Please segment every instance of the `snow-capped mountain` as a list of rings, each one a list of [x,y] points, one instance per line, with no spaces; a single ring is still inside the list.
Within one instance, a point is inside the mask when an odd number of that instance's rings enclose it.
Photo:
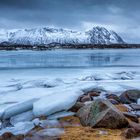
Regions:
[[[9,43],[16,44],[35,45],[47,44],[54,43],[67,44],[65,43],[74,44],[123,44],[124,42],[120,36],[116,33],[114,31],[110,31],[102,27],[93,27],[93,29],[84,32],[68,30],[66,29],[47,28],[42,28],[26,29],[10,31],[0,30],[0,42],[4,42],[5,41]]]

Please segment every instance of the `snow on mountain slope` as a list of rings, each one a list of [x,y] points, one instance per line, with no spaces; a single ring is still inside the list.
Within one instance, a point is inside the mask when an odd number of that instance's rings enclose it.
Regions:
[[[9,31],[5,32],[0,30],[0,42],[7,41],[10,43],[22,44],[33,45],[37,45],[54,43],[67,44],[65,43],[74,44],[112,44],[114,43],[123,44],[124,42],[120,36],[116,33],[113,31],[109,31],[106,29],[102,27],[98,27],[99,26],[95,27],[92,27],[94,28],[89,31],[84,32],[68,30],[64,29],[47,28],[43,28],[25,29],[13,31]]]
[[[116,33],[113,31],[108,31],[106,28],[102,27],[97,27],[99,26],[95,27],[87,33],[91,34],[90,35],[90,42],[93,44],[109,44],[116,43],[123,44],[124,42],[120,36]]]

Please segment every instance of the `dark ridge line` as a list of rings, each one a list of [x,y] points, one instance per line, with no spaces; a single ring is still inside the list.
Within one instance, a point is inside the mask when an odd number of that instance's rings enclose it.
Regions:
[[[106,48],[111,49],[119,49],[134,48],[140,48],[140,44],[108,44],[110,45],[104,44],[63,44],[53,43],[45,45],[44,44],[40,45],[29,45],[19,44],[15,44],[1,43],[0,46],[0,50],[8,50],[6,51],[13,50],[37,50],[35,51],[42,50],[46,50],[61,49],[108,49]]]

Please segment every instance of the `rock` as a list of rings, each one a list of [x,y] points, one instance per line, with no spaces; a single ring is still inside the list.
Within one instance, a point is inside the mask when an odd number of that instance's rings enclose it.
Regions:
[[[140,90],[129,90],[124,92],[120,95],[120,99],[122,103],[126,104],[137,103],[137,101],[140,97]]]
[[[130,121],[129,122],[129,126],[134,129],[137,133],[140,133],[140,124]]]
[[[14,137],[14,135],[12,133],[8,132],[4,133],[2,136],[2,138],[7,139]]]
[[[121,103],[120,99],[117,95],[113,94],[109,94],[105,97],[108,99],[112,99],[118,102],[119,103]]]
[[[140,105],[136,104],[132,103],[134,104],[130,104],[130,107],[134,110],[139,111],[140,109]]]
[[[87,101],[92,101],[92,98],[88,95],[84,95],[86,96],[82,97],[80,101],[83,103]]]
[[[126,117],[132,121],[136,122],[137,124],[139,121],[137,116],[133,114],[128,112],[125,112],[123,113],[125,117]]]
[[[118,102],[117,101],[113,99],[109,99],[110,102],[114,105],[118,105],[120,103]]]
[[[70,109],[70,111],[75,112],[77,112],[80,108],[84,106],[84,103],[79,102],[75,102],[77,103]]]
[[[122,104],[118,104],[120,105],[115,105],[115,106],[119,111],[124,112],[128,112],[129,110],[129,108]]]
[[[130,139],[136,137],[138,135],[135,130],[136,129],[131,128],[127,128],[129,129],[124,130],[121,135],[127,139]]]
[[[17,135],[16,137],[15,135],[15,140],[24,140],[24,135]]]
[[[88,95],[91,97],[95,97],[100,96],[100,92],[92,91],[87,93],[89,94]]]
[[[128,124],[128,122],[124,115],[112,104],[107,100],[101,99],[97,99],[90,104],[83,107],[77,112],[77,116],[79,117],[80,121],[83,126],[97,127],[114,128],[122,128],[127,126]]]
[[[9,132],[5,133],[0,137],[0,140],[24,140],[24,135],[16,135],[16,136]]]
[[[83,95],[79,96],[78,100],[77,101],[77,102],[81,102],[81,99],[86,95]]]
[[[92,101],[93,100],[93,96],[94,97],[100,96],[101,91],[98,89],[93,89],[95,90],[88,91],[84,91],[84,94],[79,97],[77,101],[80,102]]]

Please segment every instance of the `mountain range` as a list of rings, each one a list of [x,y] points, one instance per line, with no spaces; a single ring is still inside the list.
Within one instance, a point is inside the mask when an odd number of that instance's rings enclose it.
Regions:
[[[105,29],[107,28],[96,26],[98,27],[94,27],[90,30],[86,31],[75,31],[67,29],[65,29],[59,28],[61,29],[47,27],[43,28],[24,29],[10,30],[5,30],[1,29],[0,32],[0,43],[6,42],[11,44],[15,44],[34,45],[42,45],[54,43],[65,44],[123,44],[125,43],[123,40],[116,32]]]

